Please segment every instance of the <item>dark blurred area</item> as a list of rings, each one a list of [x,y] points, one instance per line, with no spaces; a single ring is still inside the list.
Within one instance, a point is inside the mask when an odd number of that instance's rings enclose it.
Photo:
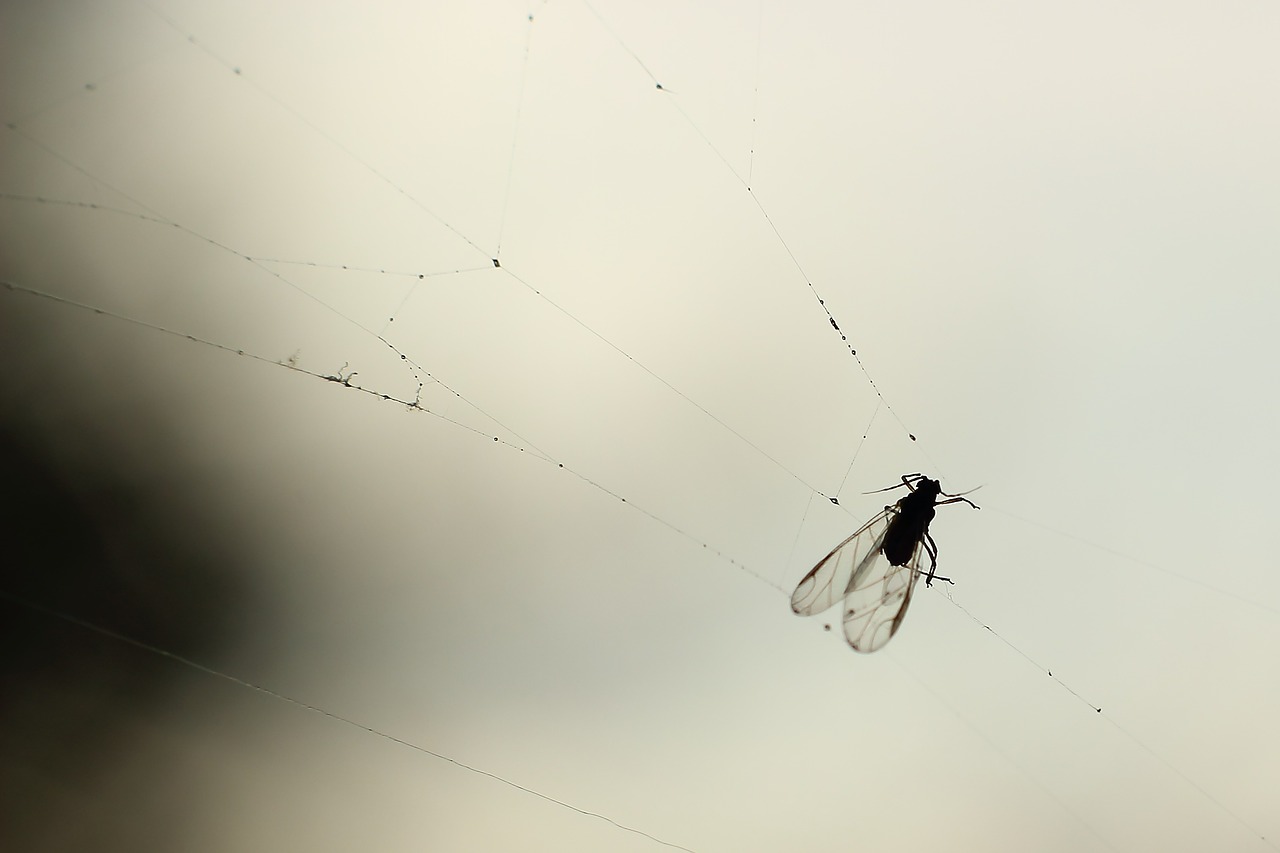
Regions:
[[[6,289],[0,296],[0,525],[0,678],[0,851],[182,849],[192,781],[201,771],[155,752],[155,719],[174,714],[173,704],[197,672],[183,663],[77,624],[75,619],[195,661],[216,662],[233,643],[247,575],[225,515],[218,513],[191,462],[200,451],[181,440],[162,391],[149,387],[147,366],[136,350],[112,345],[139,330],[105,328],[117,321]]]

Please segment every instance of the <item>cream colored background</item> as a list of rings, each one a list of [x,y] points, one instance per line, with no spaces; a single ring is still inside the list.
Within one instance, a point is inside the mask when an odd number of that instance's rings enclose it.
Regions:
[[[5,316],[6,406],[71,457],[125,473],[156,501],[198,505],[181,534],[232,550],[213,564],[236,594],[173,619],[217,624],[217,643],[168,651],[694,850],[1266,850],[1279,824],[1280,587],[1274,554],[1280,258],[1280,9],[1273,3],[518,3],[109,3],[8,3],[0,20],[0,178]],[[32,796],[21,840],[39,849],[115,849],[254,850],[642,851],[662,846],[381,737],[160,657],[63,625],[68,642],[165,681],[164,690],[116,710],[112,692],[50,676],[24,694],[33,719],[58,721],[64,707],[101,708],[117,747],[94,760],[8,762],[5,786]],[[920,590],[903,630],[884,652],[864,658],[788,609],[787,593],[807,568],[885,500],[860,496],[912,470],[937,474],[984,509],[942,508],[934,530],[953,589]],[[841,324],[886,400],[840,489],[878,399],[806,285],[806,275]],[[289,363],[394,397],[421,402],[448,421],[274,364]],[[142,558],[136,590],[170,583]],[[38,298],[39,290],[148,325]]]

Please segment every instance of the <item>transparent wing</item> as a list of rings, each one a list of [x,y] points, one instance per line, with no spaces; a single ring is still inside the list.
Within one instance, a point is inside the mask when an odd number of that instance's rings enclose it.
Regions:
[[[918,542],[910,559],[903,566],[894,566],[875,550],[865,569],[852,577],[844,601],[844,630],[847,641],[857,651],[865,653],[874,652],[886,644],[896,632],[905,616],[918,575],[918,565],[923,549]]]
[[[844,598],[858,586],[863,586],[862,578],[877,560],[890,522],[897,514],[897,507],[887,507],[837,546],[825,557],[801,580],[793,593],[791,601],[794,612],[801,615],[812,615],[825,610]]]

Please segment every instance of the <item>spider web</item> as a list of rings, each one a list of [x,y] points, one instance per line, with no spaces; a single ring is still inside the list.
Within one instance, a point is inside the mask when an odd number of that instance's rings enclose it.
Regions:
[[[877,240],[879,224],[875,174],[835,155],[854,125],[802,110],[793,92],[822,75],[790,71],[767,49],[794,36],[772,13],[703,16],[674,7],[662,15],[594,4],[514,4],[426,11],[258,9],[219,12],[176,3],[7,12],[40,49],[21,54],[7,78],[41,81],[7,94],[3,201],[10,363],[34,358],[46,375],[16,385],[41,427],[95,436],[100,455],[125,447],[149,488],[226,491],[234,510],[184,504],[181,517],[259,543],[201,570],[219,592],[204,612],[190,590],[172,598],[220,630],[187,637],[168,621],[108,612],[107,624],[151,643],[409,743],[426,743],[555,798],[698,849],[778,849],[791,834],[783,815],[805,805],[770,783],[730,785],[739,803],[760,796],[780,815],[768,832],[727,831],[741,811],[723,804],[723,751],[690,747],[754,689],[721,672],[744,658],[786,665],[764,629],[806,558],[844,537],[858,517],[827,499],[893,483],[905,467],[935,470],[863,369],[887,387],[913,389],[928,356],[904,360],[904,288],[884,288],[901,253]],[[282,831],[251,802],[273,788],[333,803],[373,785],[369,822],[326,817],[314,832],[362,840],[386,829],[462,850],[526,846],[529,826],[557,840],[547,849],[653,848],[498,790],[396,757],[380,768],[349,735],[322,726],[285,737],[295,717],[202,686],[136,715],[182,731],[242,719],[214,744],[281,743],[287,769],[220,770],[258,819],[209,843],[224,848]],[[1070,784],[1034,771],[1042,790],[1009,803],[1039,816],[1076,850],[1116,839],[1062,793]],[[860,724],[903,730],[902,710],[888,702],[869,709]],[[99,779],[145,779],[146,762],[104,762]],[[172,594],[173,566],[143,570],[144,589]],[[431,827],[412,827],[418,804],[405,790],[427,784]],[[764,766],[790,766],[790,748],[763,746]],[[629,747],[618,738],[642,716],[654,727]],[[359,759],[351,788],[334,781],[345,755]],[[815,698],[793,677],[785,685],[801,705]],[[1015,747],[992,742],[992,750],[1022,770]],[[698,803],[701,819],[669,811],[680,801]],[[194,714],[191,695],[223,711]],[[497,808],[511,818],[501,827],[483,817]],[[840,725],[819,711],[816,730]]]

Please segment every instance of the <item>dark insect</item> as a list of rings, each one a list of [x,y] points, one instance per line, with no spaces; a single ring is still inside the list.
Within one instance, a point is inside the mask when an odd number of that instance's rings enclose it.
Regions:
[[[799,583],[791,598],[793,611],[801,615],[816,615],[842,600],[844,604],[843,624],[846,640],[858,652],[872,652],[882,647],[896,632],[904,617],[918,576],[924,574],[927,587],[936,579],[952,583],[950,579],[936,575],[937,547],[928,530],[938,505],[963,502],[977,509],[977,505],[965,497],[941,492],[940,482],[919,474],[903,475],[901,484],[880,491],[906,487],[910,492],[894,505],[889,506],[833,549]],[[922,551],[931,561],[927,573],[918,568]]]

